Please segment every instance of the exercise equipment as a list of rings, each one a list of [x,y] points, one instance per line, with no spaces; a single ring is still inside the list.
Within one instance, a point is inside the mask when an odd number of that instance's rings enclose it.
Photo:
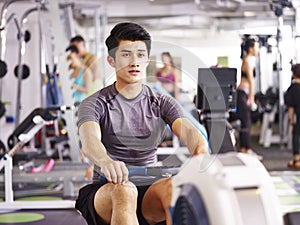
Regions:
[[[3,5],[1,9],[0,28],[0,42],[1,40],[0,49],[0,78],[2,78],[6,75],[7,71],[7,65],[4,59],[5,58],[6,48],[6,35],[8,26],[11,21],[14,21],[17,29],[18,29],[18,37],[23,37],[23,35],[20,31],[20,25],[17,19],[17,17],[15,13],[11,13],[8,17],[7,15],[8,11],[8,7],[15,2],[19,2],[23,1],[25,2],[27,0],[6,0]],[[30,34],[28,31],[26,34],[25,32],[26,40],[30,41]],[[1,84],[0,85],[0,100],[2,96],[2,82],[0,79]]]
[[[4,103],[0,100],[0,118],[5,114],[6,110]]]
[[[7,11],[8,6],[14,2],[13,0],[8,0],[10,1],[5,1],[1,9],[0,22],[0,67],[0,102],[2,98],[2,88],[3,84],[2,83],[2,79],[7,73],[7,65],[4,58],[5,58],[6,44],[6,34],[8,25],[14,18],[15,20],[15,15],[13,12],[8,18],[7,15],[8,9]]]
[[[0,120],[1,118],[5,113],[6,111],[4,103],[0,100]],[[0,139],[0,156],[2,156],[6,151],[6,147],[2,141]]]
[[[27,208],[74,208],[74,201],[66,201],[68,200],[60,201],[39,201],[39,204],[36,204],[36,201],[28,202],[25,204],[21,202],[15,202],[14,200],[12,184],[12,171],[13,167],[12,158],[14,154],[22,148],[27,142],[31,140],[36,133],[45,125],[53,122],[57,118],[56,113],[58,111],[63,111],[71,109],[71,107],[65,106],[60,107],[44,108],[38,108],[32,111],[20,125],[13,134],[13,135],[18,141],[11,150],[2,157],[0,161],[0,169],[4,168],[5,197],[5,202],[0,203],[0,209],[13,210]]]
[[[171,207],[173,218],[173,224],[180,225],[194,224],[197,225],[248,225],[252,224],[269,225],[283,225],[283,216],[280,207],[279,200],[276,194],[275,188],[268,173],[262,164],[255,158],[243,153],[230,152],[230,153],[215,155],[200,155],[191,158],[184,163],[177,175],[172,177],[173,187],[173,191]]]
[[[27,30],[26,29],[22,35],[22,33],[18,33],[17,36],[17,38],[18,40],[23,38],[26,43],[30,41],[31,37],[31,33]]]
[[[0,78],[2,78],[6,75],[7,71],[7,65],[4,61],[0,60]]]
[[[1,158],[5,153],[6,151],[6,147],[2,141],[0,139],[0,154]]]
[[[282,64],[282,53],[280,47],[280,43],[282,38],[283,20],[283,9],[286,8],[293,8],[293,5],[291,1],[285,0],[271,0],[270,3],[271,8],[274,12],[274,13],[277,18],[277,32],[276,36],[277,46],[276,67],[277,76],[278,82],[278,90],[279,88],[278,96],[279,94],[278,103],[278,107],[279,129],[279,137],[281,146],[282,148],[285,141],[284,114],[285,112],[283,83]]]
[[[262,122],[259,140],[259,144],[263,145],[264,148],[269,148],[271,144],[286,144],[290,145],[288,140],[291,140],[291,132],[288,121],[288,116],[287,112],[284,112],[283,117],[282,126],[283,124],[283,129],[282,133],[274,133],[274,124],[276,123],[276,119],[279,113],[279,89],[268,88],[265,94],[257,93],[255,97],[258,103],[259,107],[259,112],[262,113]]]
[[[7,144],[10,149],[12,149],[17,143],[17,142],[21,141],[22,136],[21,135],[25,132],[31,129],[36,124],[34,120],[33,120],[36,116],[41,115],[44,120],[48,121],[52,121],[56,119],[56,115],[52,112],[47,110],[45,110],[42,108],[36,108],[24,119],[22,123],[21,122],[17,128],[16,126],[16,128],[10,136],[9,136]]]
[[[136,167],[128,166],[129,180],[138,185],[148,185],[164,177],[171,177],[173,186],[172,197],[170,209],[173,225],[233,225],[250,225],[254,224],[265,225],[283,225],[283,212],[281,211],[280,202],[270,176],[261,162],[257,159],[244,153],[230,152],[222,154],[201,155],[190,157],[184,163],[179,166]]]
[[[26,64],[22,64],[21,67],[22,67],[20,70],[19,66],[20,67],[18,64],[14,69],[14,73],[15,77],[19,78],[17,77],[19,77],[19,71],[23,71],[20,73],[21,75],[21,79],[25,79],[29,77],[30,73],[30,69]]]
[[[229,115],[228,111],[233,110],[236,104],[236,76],[237,70],[234,68],[198,68],[198,80],[197,95],[196,106],[200,111],[200,119],[204,124],[208,134],[210,147],[212,154],[223,153],[231,151],[236,151],[230,134],[231,125],[228,122]]]
[[[43,193],[43,195],[51,193],[58,193],[53,189],[47,189],[41,188],[41,184],[46,185],[56,184],[59,185],[61,191],[63,196],[68,198],[77,196],[77,184],[82,184],[87,183],[92,181],[85,177],[86,171],[90,165],[83,163],[65,162],[56,161],[54,166],[51,171],[47,172],[39,172],[33,173],[29,171],[25,172],[25,168],[14,166],[12,172],[13,170],[13,178],[12,183],[16,185],[24,185],[26,188],[26,184],[34,187],[36,183],[37,189],[26,190],[27,195],[34,195]],[[4,182],[5,178],[0,175],[0,182]],[[16,195],[18,194],[18,190],[15,190]],[[21,193],[25,193],[22,190]],[[33,163],[30,165],[33,166]]]
[[[35,109],[20,123],[18,127],[16,127],[12,134],[8,137],[7,144],[10,149],[14,147],[17,142],[21,141],[21,135],[31,129],[35,124],[33,120],[37,115],[41,115],[45,119],[53,121],[57,119],[58,113],[57,115],[57,111],[59,111],[66,112],[64,111],[73,109],[73,107],[65,106],[58,106],[54,107],[49,107],[45,109],[43,108],[37,108]],[[54,123],[49,123],[52,124]],[[44,141],[46,140],[41,140]]]
[[[0,31],[0,42],[1,40],[0,49],[0,78],[2,78],[6,75],[7,71],[7,65],[4,59],[6,48],[6,36],[7,26],[11,20],[14,15],[14,14],[7,18],[7,9],[9,5],[13,3],[13,1],[6,1],[3,5],[1,10]],[[0,98],[1,100],[2,90],[2,85],[1,83],[0,90]]]
[[[290,212],[292,213],[288,213],[284,215],[284,219],[285,225],[299,225],[300,217],[300,212]]]
[[[14,73],[18,80],[17,87],[16,111],[15,122],[16,128],[19,124],[20,120],[21,104],[22,84],[22,80],[28,78],[30,74],[30,70],[28,66],[27,65],[23,63],[23,60],[25,52],[25,45],[30,39],[30,34],[28,30],[24,30],[24,25],[27,20],[27,17],[33,12],[40,10],[41,6],[37,6],[39,7],[34,7],[25,11],[22,16],[19,23],[17,20],[16,23],[18,31],[18,36],[17,34],[19,47],[18,50],[18,65],[14,68]],[[41,1],[40,4],[42,5]]]

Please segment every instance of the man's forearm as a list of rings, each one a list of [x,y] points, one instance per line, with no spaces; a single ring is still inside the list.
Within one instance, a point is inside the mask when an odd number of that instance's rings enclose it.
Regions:
[[[82,148],[83,152],[86,156],[88,158],[96,165],[100,167],[104,161],[110,160],[109,156],[107,155],[106,150],[104,146],[101,142],[97,141],[94,141],[92,137],[91,138],[87,138],[87,139],[82,141]]]
[[[206,140],[204,138],[199,132],[196,128],[193,127],[189,129],[189,134],[185,143],[187,143],[187,146],[191,154],[194,155],[202,154],[207,153],[207,148],[208,148]]]
[[[98,166],[102,166],[100,165],[105,161],[111,160],[109,156],[107,154],[105,146],[102,144],[101,139],[101,134],[99,125],[94,122],[89,121],[81,125],[79,129],[80,141],[81,139],[82,145],[82,150],[85,155],[95,164]]]
[[[176,120],[175,120],[172,126],[172,129],[177,136],[185,143],[191,155],[195,155],[207,153],[208,147],[207,141],[205,139],[199,131],[186,119],[181,118]]]

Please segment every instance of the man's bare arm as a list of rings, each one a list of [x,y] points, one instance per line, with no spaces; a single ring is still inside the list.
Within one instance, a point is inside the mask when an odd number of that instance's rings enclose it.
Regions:
[[[191,123],[188,119],[184,118],[179,118],[174,121],[172,125],[172,129],[176,136],[178,136],[187,146],[191,155],[195,155],[207,153],[208,151],[208,146],[207,142],[203,136]]]
[[[85,155],[97,166],[101,167],[101,171],[105,176],[109,182],[118,183],[124,183],[128,181],[128,171],[126,167],[125,163],[119,161],[115,161],[108,156],[107,152],[105,147],[101,141],[101,133],[99,124],[93,121],[88,121],[84,123],[79,127],[79,133],[80,139],[82,143],[82,150]]]

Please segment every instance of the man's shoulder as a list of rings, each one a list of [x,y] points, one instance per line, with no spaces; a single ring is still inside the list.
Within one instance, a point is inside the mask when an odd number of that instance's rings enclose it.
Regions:
[[[100,100],[101,101],[106,101],[114,96],[115,96],[115,93],[113,85],[108,85],[110,86],[107,86],[97,91],[91,95],[86,98],[85,101],[96,101],[94,100],[98,101]]]
[[[103,88],[98,91],[98,98],[103,99],[108,99],[113,98],[116,94],[115,87],[114,89],[114,84],[110,84],[112,85],[109,85]]]
[[[145,84],[143,90],[144,95],[148,96],[148,97],[160,99],[165,96],[163,93],[153,87],[151,87]]]

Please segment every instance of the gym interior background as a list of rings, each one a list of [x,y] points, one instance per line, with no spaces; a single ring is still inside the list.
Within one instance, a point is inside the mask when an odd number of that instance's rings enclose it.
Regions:
[[[0,78],[0,99],[6,110],[0,120],[0,139],[4,145],[1,149],[1,156],[15,145],[15,140],[9,147],[8,140],[18,126],[34,109],[47,107],[47,85],[51,75],[55,75],[61,94],[62,105],[70,106],[68,110],[59,109],[58,116],[53,125],[46,125],[14,156],[13,183],[15,198],[50,195],[51,197],[76,198],[78,188],[90,180],[85,176],[88,165],[81,162],[76,124],[76,114],[72,108],[73,104],[69,66],[65,50],[69,43],[70,38],[77,34],[82,35],[85,39],[89,50],[98,56],[102,66],[103,82],[105,86],[114,82],[114,73],[106,62],[106,51],[104,41],[112,27],[118,22],[131,21],[146,27],[153,39],[153,46],[151,54],[151,61],[145,80],[151,84],[156,84],[154,70],[162,66],[160,56],[161,52],[170,52],[180,64],[181,77],[179,101],[189,110],[194,108],[193,97],[197,95],[198,69],[219,66],[237,69],[237,84],[239,83],[241,71],[241,41],[246,36],[257,36],[260,42],[260,53],[256,63],[256,92],[264,98],[259,103],[259,110],[253,113],[252,139],[255,151],[264,156],[263,164],[270,174],[281,197],[281,202],[284,213],[292,211],[300,211],[300,187],[299,171],[286,167],[291,157],[291,136],[283,100],[284,93],[291,83],[291,64],[300,63],[300,0],[127,0],[99,0],[95,1],[65,0],[1,0],[0,4],[1,10],[1,60],[7,68],[7,73]],[[30,174],[27,169],[44,165],[55,155],[54,168],[46,175],[42,173]],[[5,189],[4,168],[1,168],[1,197],[5,202]],[[18,78],[18,66],[23,65],[23,74],[27,72],[28,77],[22,79]],[[83,220],[78,220],[75,224],[84,224]],[[43,157],[34,157],[39,151]],[[65,171],[77,171],[71,175]],[[26,174],[25,178],[19,173]],[[69,214],[74,216],[74,211]]]

